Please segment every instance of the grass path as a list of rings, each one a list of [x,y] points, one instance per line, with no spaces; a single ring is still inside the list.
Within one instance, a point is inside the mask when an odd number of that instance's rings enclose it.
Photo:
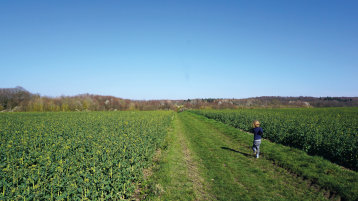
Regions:
[[[198,164],[193,158],[193,153],[189,149],[187,140],[183,132],[183,122],[176,117],[173,122],[173,129],[170,131],[166,140],[167,146],[159,163],[155,171],[154,169],[155,174],[151,182],[152,188],[152,192],[148,199],[149,200],[212,200],[208,192],[208,189],[203,185],[204,181],[202,177],[199,175]]]
[[[173,130],[169,133],[167,141],[168,146],[164,153],[158,168],[153,177],[154,195],[148,197],[148,200],[262,200],[328,200],[327,192],[321,189],[307,183],[307,181],[272,163],[272,161],[265,158],[265,147],[263,147],[263,157],[257,160],[251,152],[250,145],[236,140],[230,136],[226,135],[216,127],[209,121],[206,121],[191,113],[185,112],[177,115],[173,123]],[[330,197],[332,200],[336,197]]]
[[[202,175],[212,188],[211,191],[218,200],[325,200],[324,192],[320,192],[316,189],[311,187],[304,181],[291,174],[287,171],[275,165],[270,161],[264,158],[256,159],[251,152],[250,144],[243,145],[223,134],[209,123],[197,118],[195,115],[188,113],[182,113],[178,118],[183,122],[185,133],[191,144],[192,149],[200,158],[204,166],[202,170]]]

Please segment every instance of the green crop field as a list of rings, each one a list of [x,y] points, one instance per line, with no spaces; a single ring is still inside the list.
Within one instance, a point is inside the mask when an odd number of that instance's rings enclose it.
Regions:
[[[0,166],[1,188],[0,200],[59,200],[63,199],[74,200],[92,199],[113,200],[124,199],[133,193],[136,184],[142,176],[142,169],[148,166],[155,151],[166,135],[173,113],[156,111],[154,112],[113,112],[69,113],[14,113],[0,114],[0,153],[1,157]]]
[[[233,200],[358,200],[357,146],[358,108],[323,108],[321,109],[253,109],[231,110],[198,110],[175,113],[171,111],[54,112],[34,113],[0,113],[0,200]],[[261,158],[255,159],[251,148],[253,136],[247,132],[253,119],[261,120],[265,138],[261,146]]]
[[[274,142],[299,148],[310,154],[319,155],[339,164],[358,171],[358,108],[316,108],[312,109],[300,108],[298,109],[256,109],[224,110],[219,111],[209,110],[198,110],[194,112],[230,125],[248,132],[251,128],[251,122],[256,119],[261,120],[261,125],[264,129],[264,137]]]

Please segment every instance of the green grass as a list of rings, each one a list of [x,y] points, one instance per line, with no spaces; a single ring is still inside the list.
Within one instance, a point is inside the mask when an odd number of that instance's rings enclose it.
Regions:
[[[264,158],[256,159],[253,156],[249,147],[250,143],[244,145],[231,137],[224,134],[224,130],[220,128],[216,122],[194,114],[188,113],[183,113],[179,115],[180,120],[183,121],[185,134],[189,140],[191,148],[201,160],[203,167],[200,174],[211,187],[210,193],[218,200],[327,200],[324,196],[325,190],[316,189],[308,185],[306,181],[293,175],[288,171],[273,164],[271,161]],[[224,128],[229,126],[221,124]]]
[[[255,159],[251,149],[252,135],[225,124],[188,112],[176,114],[163,111],[147,112],[31,113],[12,113],[0,114],[0,200],[27,200],[60,199],[78,200],[83,199],[104,200],[135,199],[160,200],[307,200],[325,200],[329,199],[358,200],[358,174],[328,161],[321,157],[307,155],[304,151],[263,140],[261,159]],[[156,151],[160,146],[162,151]],[[143,174],[147,176],[143,180]]]
[[[195,200],[196,195],[195,195],[193,186],[193,182],[191,182],[189,175],[189,171],[185,161],[185,154],[183,151],[182,143],[186,143],[180,134],[181,130],[181,123],[176,117],[172,124],[172,130],[168,134],[167,138],[166,138],[164,147],[162,151],[159,163],[153,168],[154,175],[150,179],[148,183],[149,187],[149,194],[147,198],[149,200]]]
[[[252,141],[252,135],[234,128],[228,125],[188,112],[178,113],[173,122],[173,129],[167,137],[166,143],[167,147],[162,153],[161,159],[158,165],[154,170],[154,175],[150,178],[151,194],[146,199],[151,200],[261,200],[357,200],[357,173],[343,168],[320,157],[310,156],[300,150],[263,140],[261,157],[257,160],[252,153],[251,147]]]
[[[196,142],[195,146],[198,152],[202,152],[203,155],[209,155],[208,159],[212,158],[212,161],[206,161],[208,169],[209,170],[216,166],[219,172],[228,168],[217,167],[220,161],[227,164],[227,159],[223,159],[225,153],[219,154],[220,149],[218,149],[220,143],[224,144],[224,140],[228,138],[227,143],[229,149],[234,149],[233,153],[246,160],[242,160],[234,159],[235,163],[241,163],[236,165],[232,164],[234,167],[242,166],[241,169],[237,168],[235,173],[239,175],[244,175],[245,180],[251,180],[259,175],[263,176],[260,186],[265,189],[269,186],[275,185],[293,178],[297,175],[309,182],[314,184],[321,189],[329,190],[332,194],[337,194],[345,200],[358,200],[358,176],[357,172],[346,169],[320,157],[307,155],[304,151],[263,140],[261,147],[263,156],[258,161],[244,155],[251,153],[250,146],[252,142],[252,135],[246,133],[225,124],[194,114],[187,113],[183,115],[188,123],[188,132],[196,135],[191,135],[191,141]],[[322,193],[316,193],[308,191],[305,193],[306,199],[323,199]],[[269,174],[276,174],[270,168],[288,175],[288,178],[281,177],[273,178]],[[299,186],[300,190],[294,190],[294,187],[289,190],[289,184],[286,185],[285,191],[295,191],[299,194],[308,185]],[[204,150],[216,148],[215,157],[210,157],[210,154]],[[264,191],[259,191],[259,196],[274,196],[271,191],[260,194]],[[207,146],[211,142],[202,143],[206,138],[212,142],[212,146]],[[218,185],[220,189],[225,190],[225,185],[222,186]],[[272,188],[273,192],[282,193]],[[251,188],[248,194],[251,194]],[[225,134],[226,138],[221,134]],[[248,177],[251,173],[255,173]]]
[[[221,110],[194,110],[191,112],[196,113],[246,131],[250,131],[252,121],[256,119],[259,120],[264,131],[264,138],[283,145],[290,146],[301,149],[310,154],[319,155],[333,162],[353,170],[358,171],[358,107],[350,107],[348,108],[302,108],[268,109],[261,108],[257,109]]]

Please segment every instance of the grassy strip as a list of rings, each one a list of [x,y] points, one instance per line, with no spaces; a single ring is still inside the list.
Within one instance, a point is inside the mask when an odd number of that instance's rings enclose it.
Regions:
[[[152,169],[153,175],[149,178],[147,186],[149,186],[148,191],[148,195],[146,200],[195,200],[196,196],[194,192],[193,184],[189,176],[189,171],[185,159],[185,154],[182,148],[182,140],[178,134],[180,130],[180,123],[176,117],[173,122],[173,128],[168,134],[162,152],[161,157],[157,163]]]
[[[247,147],[238,145],[236,141],[220,132],[212,126],[212,122],[208,122],[200,116],[185,112],[178,115],[180,119],[183,123],[186,136],[189,140],[191,149],[196,153],[203,165],[201,172],[202,176],[211,187],[211,194],[215,196],[214,200],[326,200],[325,191],[321,189],[316,189],[311,187],[301,178],[297,178],[284,169],[276,166],[271,161],[263,159],[256,160]]]
[[[264,158],[272,161],[277,165],[286,169],[304,178],[309,180],[323,188],[328,190],[332,193],[338,194],[344,200],[358,200],[358,173],[344,168],[328,161],[318,156],[311,156],[301,150],[289,147],[263,140],[261,147]],[[252,142],[252,136],[235,128],[199,115],[191,114],[197,118],[210,124],[219,131],[238,141],[243,146],[249,146]]]

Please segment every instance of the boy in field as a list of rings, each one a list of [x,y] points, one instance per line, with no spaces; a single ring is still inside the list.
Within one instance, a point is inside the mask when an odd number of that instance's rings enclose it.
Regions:
[[[263,130],[260,126],[260,122],[256,120],[254,121],[253,122],[253,129],[254,137],[253,146],[252,148],[255,155],[256,153],[256,158],[259,158],[260,149],[259,148],[261,143],[261,139],[263,134]]]

